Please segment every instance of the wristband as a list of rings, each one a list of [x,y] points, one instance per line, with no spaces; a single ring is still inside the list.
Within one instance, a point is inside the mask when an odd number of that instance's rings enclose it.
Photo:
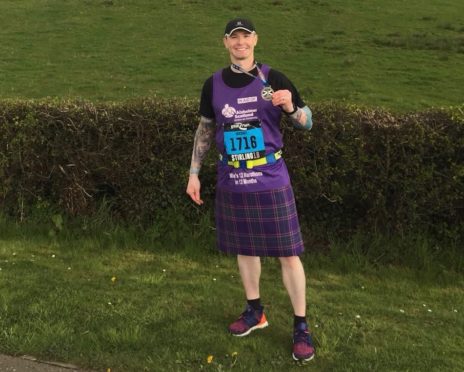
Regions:
[[[200,169],[199,168],[191,167],[189,173],[191,175],[198,175],[200,171]]]
[[[295,111],[288,115],[291,119],[298,120],[298,119],[299,114],[298,113],[300,109],[301,108],[297,108]]]
[[[291,116],[297,112],[299,108],[297,107],[299,106],[294,105],[294,110],[292,112],[288,112],[284,111],[284,112],[287,116]]]

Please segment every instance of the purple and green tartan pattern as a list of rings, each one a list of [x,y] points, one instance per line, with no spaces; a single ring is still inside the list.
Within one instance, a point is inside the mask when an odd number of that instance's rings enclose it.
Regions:
[[[304,248],[292,187],[289,185],[284,187],[267,191],[238,193],[226,191],[219,188],[216,191],[216,202],[215,207],[216,217],[217,243],[218,249],[225,253],[265,257],[263,256],[281,257],[296,256],[302,253]]]

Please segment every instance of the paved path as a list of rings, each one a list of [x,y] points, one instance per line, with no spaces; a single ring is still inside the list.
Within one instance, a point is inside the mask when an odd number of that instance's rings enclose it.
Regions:
[[[14,357],[9,356],[0,354],[0,371],[3,372],[84,372],[84,371],[73,365],[62,363],[42,361],[30,356]]]

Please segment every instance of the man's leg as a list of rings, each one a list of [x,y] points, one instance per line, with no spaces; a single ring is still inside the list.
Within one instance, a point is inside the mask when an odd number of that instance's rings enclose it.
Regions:
[[[268,324],[260,302],[260,296],[259,285],[261,270],[261,262],[259,257],[238,255],[237,258],[239,269],[247,300],[247,305],[246,310],[242,313],[238,319],[229,326],[229,331],[236,336],[245,336],[254,331],[252,330],[265,328]]]
[[[283,257],[279,258],[282,266],[282,275],[284,284],[289,294],[294,311],[293,354],[292,352],[293,359],[300,361],[309,361],[315,356],[315,350],[311,336],[310,337],[308,326],[306,322],[306,281],[303,266],[298,256],[291,257]]]
[[[293,256],[289,257],[279,257],[282,268],[282,274],[283,282],[291,300],[295,315],[303,317],[306,315],[306,297],[305,293],[306,289],[306,280],[303,266],[299,257],[297,256]]]
[[[251,300],[260,298],[259,284],[261,272],[261,264],[260,257],[252,256],[248,256],[238,255],[237,257],[238,265],[242,281],[244,287],[247,300]]]

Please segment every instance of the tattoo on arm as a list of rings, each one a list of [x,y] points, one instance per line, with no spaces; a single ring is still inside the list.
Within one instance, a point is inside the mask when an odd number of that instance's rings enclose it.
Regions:
[[[216,129],[215,122],[213,119],[206,118],[202,116],[198,127],[195,134],[194,141],[191,164],[190,170],[190,174],[198,174],[201,168],[202,163],[205,158],[214,138]]]
[[[306,129],[308,130],[312,128],[312,115],[311,111],[308,106],[304,106],[306,107],[300,108],[298,107],[296,112],[293,114],[289,116],[294,126],[301,129]]]

